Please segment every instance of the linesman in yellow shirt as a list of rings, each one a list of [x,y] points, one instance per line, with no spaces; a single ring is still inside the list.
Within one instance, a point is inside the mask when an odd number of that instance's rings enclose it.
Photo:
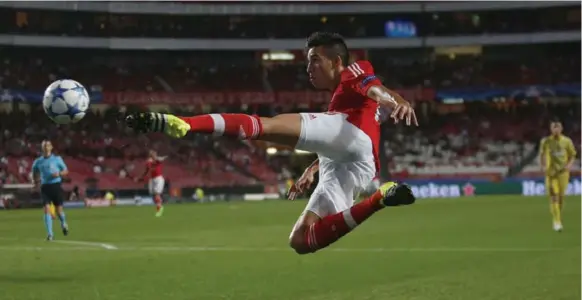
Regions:
[[[562,231],[563,227],[561,217],[564,196],[569,182],[570,170],[576,156],[576,151],[571,139],[562,134],[563,128],[562,123],[558,120],[551,120],[550,127],[551,134],[541,140],[540,147],[540,163],[545,176],[546,191],[550,197],[550,210],[553,217],[553,227],[555,231]]]
[[[49,212],[53,220],[57,219],[56,218],[56,209],[53,203],[50,203],[49,210]]]

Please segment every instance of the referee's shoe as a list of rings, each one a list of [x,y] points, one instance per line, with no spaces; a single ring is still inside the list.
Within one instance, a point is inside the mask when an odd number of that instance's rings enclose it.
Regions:
[[[68,225],[64,225],[62,228],[63,235],[66,236],[69,234],[69,230]],[[51,241],[55,239],[54,238],[52,235],[48,235],[46,239],[47,241]]]

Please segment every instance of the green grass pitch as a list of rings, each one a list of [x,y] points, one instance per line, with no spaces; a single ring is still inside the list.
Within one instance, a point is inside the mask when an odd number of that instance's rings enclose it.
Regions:
[[[484,300],[579,300],[581,296],[580,253],[580,198],[568,197],[564,215],[565,232],[552,232],[547,199],[539,197],[476,197],[454,199],[422,200],[410,207],[390,208],[378,213],[359,228],[329,248],[310,255],[299,256],[287,247],[289,231],[306,203],[282,201],[168,205],[163,218],[155,219],[153,207],[122,207],[67,210],[72,234],[64,239],[56,230],[56,242],[43,242],[44,234],[41,210],[0,211],[0,300],[182,300],[224,299],[243,300]]]

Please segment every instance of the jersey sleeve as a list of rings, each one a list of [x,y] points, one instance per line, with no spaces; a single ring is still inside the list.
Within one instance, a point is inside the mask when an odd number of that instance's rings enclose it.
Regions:
[[[58,167],[60,171],[64,171],[67,170],[67,167],[63,159],[59,155],[58,162]]]
[[[383,85],[379,78],[375,75],[374,70],[370,62],[366,61],[358,61],[351,64],[347,67],[348,73],[352,80],[350,80],[352,89],[363,96],[367,96],[367,93],[370,87],[377,85]]]
[[[35,159],[33,162],[32,167],[32,169],[31,167],[33,173],[37,173],[39,172],[38,163],[38,159]]]

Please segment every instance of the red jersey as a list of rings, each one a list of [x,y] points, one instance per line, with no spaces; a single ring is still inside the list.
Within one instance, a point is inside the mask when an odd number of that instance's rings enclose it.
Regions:
[[[163,175],[162,172],[162,161],[158,160],[155,160],[150,158],[150,159],[147,160],[146,165],[149,171],[149,177],[150,179],[158,177]]]
[[[341,82],[334,92],[328,108],[328,112],[340,112],[348,115],[347,121],[356,126],[371,138],[372,142],[376,168],[377,173],[380,169],[379,158],[380,125],[379,118],[379,104],[374,100],[367,96],[368,89],[373,86],[382,84],[380,80],[375,76],[373,68],[370,62],[366,61],[358,61],[349,65],[341,74]]]

